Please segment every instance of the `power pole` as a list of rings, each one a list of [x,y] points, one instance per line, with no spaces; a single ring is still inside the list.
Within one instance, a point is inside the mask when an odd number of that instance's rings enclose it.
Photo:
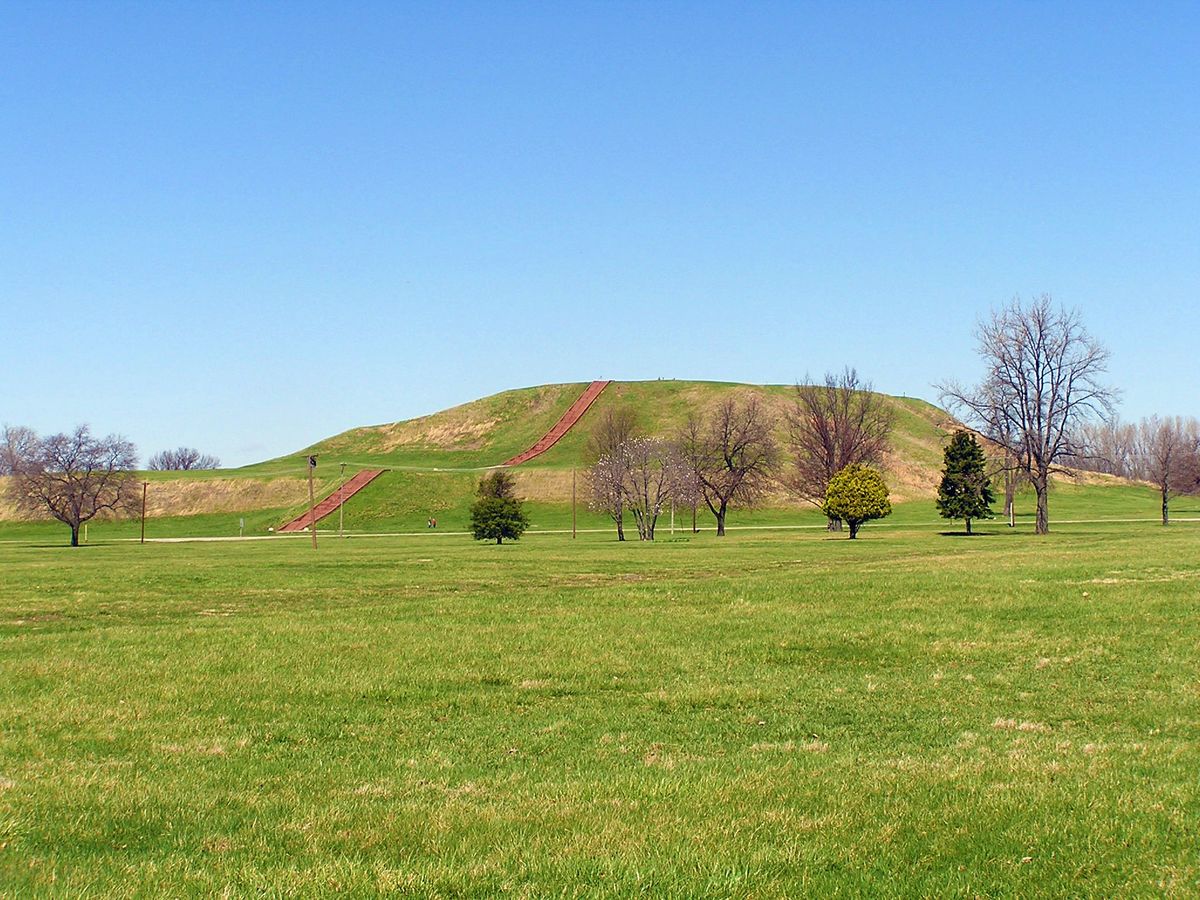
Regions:
[[[147,494],[148,482],[142,482],[143,490],[143,494],[141,508],[141,536],[140,543],[144,545],[145,541],[146,500]]]
[[[317,540],[315,514],[315,501],[313,473],[317,463],[317,455],[310,455],[308,458],[308,487],[310,499],[310,520],[309,527],[311,535],[312,547],[315,551],[317,548]]]
[[[576,511],[576,470],[574,467],[572,470],[572,539],[576,539],[576,526],[577,522]]]
[[[339,486],[339,539],[344,537],[343,527],[344,519],[344,490],[345,478],[344,480],[345,462],[340,464],[341,483]]]

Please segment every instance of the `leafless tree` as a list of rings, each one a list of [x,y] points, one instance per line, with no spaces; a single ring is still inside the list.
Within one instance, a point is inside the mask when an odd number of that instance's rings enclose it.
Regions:
[[[985,452],[989,458],[989,474],[994,482],[998,482],[1004,493],[1004,515],[1011,528],[1015,523],[1015,497],[1018,490],[1028,483],[1028,479],[1020,464],[1020,455],[1014,449],[1020,441],[1013,424],[1004,416],[996,414],[983,435],[985,439]],[[1002,404],[998,401],[1001,395],[997,395],[997,402],[993,409],[998,411]]]
[[[220,465],[219,459],[213,455],[203,454],[195,448],[185,447],[180,447],[174,450],[164,450],[151,457],[146,467],[151,470],[174,471],[203,470],[217,469]]]
[[[1162,525],[1169,525],[1169,502],[1172,496],[1200,492],[1200,424],[1194,419],[1152,416],[1139,422],[1136,428],[1135,456],[1135,476],[1155,484],[1160,494]]]
[[[1102,473],[1125,478],[1137,478],[1136,470],[1138,465],[1137,457],[1138,429],[1136,425],[1115,420],[1089,423],[1082,425],[1072,439],[1072,455],[1065,459],[1065,463],[1072,468]]]
[[[1040,535],[1049,531],[1048,496],[1050,475],[1078,450],[1072,440],[1086,421],[1110,417],[1117,393],[1101,380],[1107,369],[1108,351],[1086,332],[1078,312],[1055,307],[1047,294],[1025,305],[1017,298],[977,327],[978,350],[988,371],[977,387],[964,387],[954,382],[941,385],[942,399],[990,440],[1008,450],[1035,489],[1037,501],[1036,530]]]
[[[16,474],[23,463],[35,458],[37,450],[37,436],[33,430],[22,426],[12,426],[6,425],[0,433],[0,476]]]
[[[769,489],[775,476],[779,455],[771,418],[756,397],[752,395],[740,402],[734,397],[725,398],[708,416],[690,416],[679,438],[678,445],[681,456],[700,495],[716,519],[718,536],[724,536],[727,510],[731,504],[754,505]]]
[[[794,464],[784,477],[785,485],[802,498],[820,507],[824,505],[830,479],[849,464],[881,465],[889,448],[893,417],[891,408],[882,396],[873,392],[870,382],[861,382],[855,369],[847,367],[840,374],[826,373],[823,384],[796,384],[793,405],[786,411],[790,448],[794,457]],[[841,530],[841,519],[830,518],[830,530]]]
[[[103,511],[118,512],[135,509],[138,496],[136,478],[131,470],[136,466],[137,458],[133,443],[113,434],[102,439],[93,438],[86,424],[69,434],[58,434],[36,441],[35,451],[21,462],[14,475],[10,489],[18,507],[23,512],[35,515],[48,513],[71,528],[71,546],[78,546],[80,526]]]
[[[628,440],[643,435],[635,412],[630,406],[622,405],[604,409],[598,421],[590,431],[584,453],[584,458],[588,465],[593,464],[603,456],[614,452]]]

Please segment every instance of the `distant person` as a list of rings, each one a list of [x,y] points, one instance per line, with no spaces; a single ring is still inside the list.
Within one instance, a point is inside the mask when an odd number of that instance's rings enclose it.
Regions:
[[[435,529],[436,529],[437,525],[437,521],[436,517],[431,519],[431,527]]]

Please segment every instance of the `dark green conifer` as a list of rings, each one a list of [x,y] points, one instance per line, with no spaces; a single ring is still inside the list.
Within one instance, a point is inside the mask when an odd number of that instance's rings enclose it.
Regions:
[[[948,519],[965,519],[967,534],[971,534],[971,520],[977,518],[993,518],[993,513],[990,506],[994,499],[986,469],[986,460],[983,450],[973,434],[964,430],[957,430],[944,452],[944,470],[936,503],[941,515]]]

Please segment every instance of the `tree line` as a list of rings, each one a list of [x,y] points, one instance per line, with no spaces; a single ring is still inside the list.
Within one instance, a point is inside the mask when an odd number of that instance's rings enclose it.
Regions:
[[[626,540],[626,520],[633,521],[639,540],[653,540],[658,519],[670,507],[692,511],[694,530],[696,510],[703,505],[714,517],[717,536],[725,536],[729,509],[753,507],[775,491],[786,491],[825,510],[830,530],[840,530],[846,522],[854,539],[861,523],[890,513],[886,485],[878,471],[889,449],[893,415],[887,400],[862,381],[854,368],[828,374],[820,384],[796,384],[781,422],[756,395],[725,397],[710,409],[694,411],[671,438],[650,437],[640,428],[635,411],[627,407],[608,408],[591,431],[585,453],[588,465],[584,475],[592,508],[611,517],[619,540]]]
[[[1047,294],[1026,303],[1016,298],[980,323],[976,330],[977,351],[985,367],[985,377],[973,387],[950,382],[941,386],[941,400],[1001,453],[1007,509],[1011,509],[1013,491],[1022,482],[1032,485],[1036,499],[1036,533],[1048,533],[1050,476],[1091,469],[1151,482],[1160,492],[1163,525],[1169,523],[1168,502],[1176,494],[1200,492],[1200,432],[1194,419],[1150,417],[1133,426],[1121,425],[1114,414],[1120,393],[1106,380],[1110,352],[1086,330],[1079,312],[1056,306]]]

